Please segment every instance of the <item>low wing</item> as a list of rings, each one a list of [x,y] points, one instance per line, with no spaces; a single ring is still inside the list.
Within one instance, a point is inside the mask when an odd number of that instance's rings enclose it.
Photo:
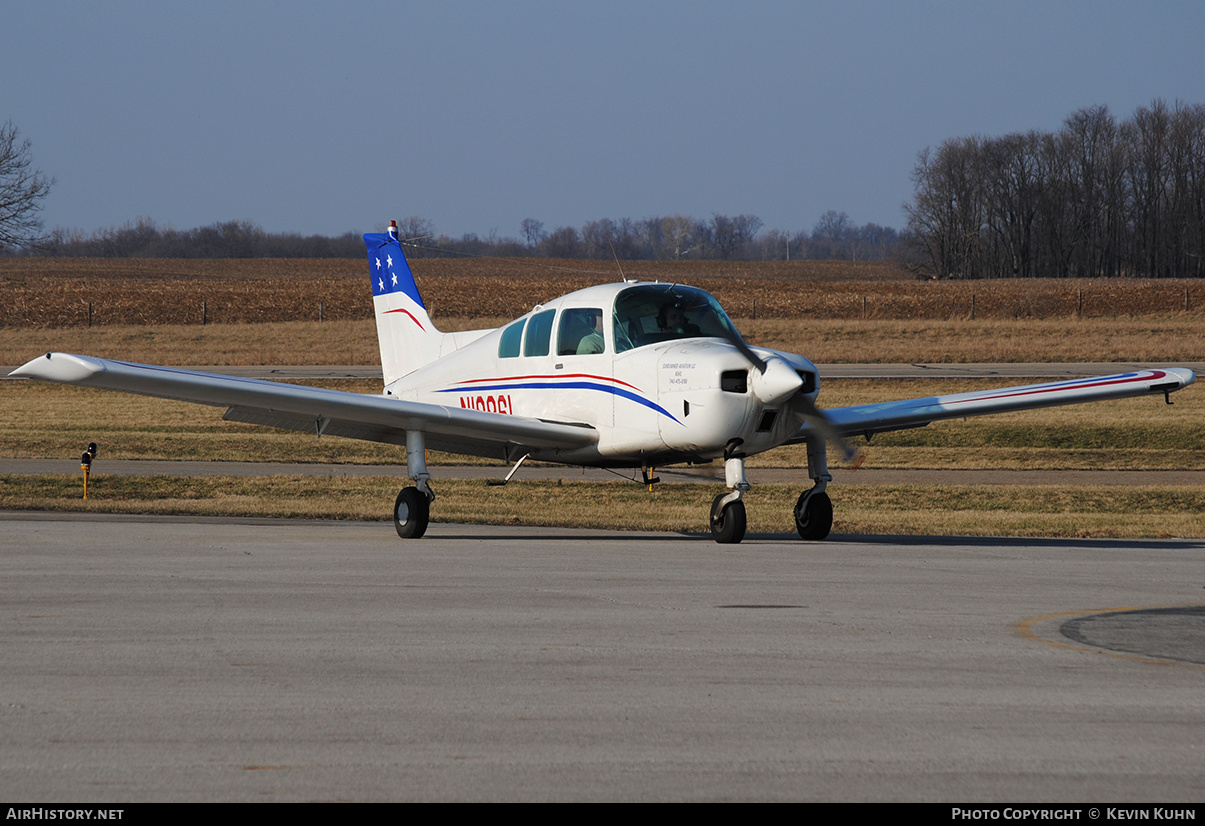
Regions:
[[[60,353],[48,353],[15,370],[9,375],[226,407],[224,419],[328,435],[405,445],[407,429],[426,432],[429,449],[505,458],[507,448],[572,449],[595,444],[598,435],[592,427],[361,394]]]
[[[1152,394],[1167,394],[1187,386],[1195,380],[1193,371],[1182,368],[1166,368],[1145,370],[1115,375],[888,402],[824,410],[825,415],[835,430],[842,436],[871,435],[877,433],[924,426],[934,421]],[[791,441],[801,441],[806,434],[802,432]]]

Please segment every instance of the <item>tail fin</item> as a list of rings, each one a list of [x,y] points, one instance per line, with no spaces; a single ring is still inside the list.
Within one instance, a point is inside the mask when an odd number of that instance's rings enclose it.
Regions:
[[[391,221],[388,233],[370,233],[363,236],[367,249],[384,380],[386,385],[439,357],[443,335],[433,325],[418,290],[398,239],[396,222]]]

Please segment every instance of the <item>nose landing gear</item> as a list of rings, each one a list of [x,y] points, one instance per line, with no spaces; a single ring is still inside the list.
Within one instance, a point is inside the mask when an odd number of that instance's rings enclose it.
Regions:
[[[715,541],[720,544],[736,544],[741,542],[745,534],[747,521],[745,505],[739,496],[739,492],[717,495],[713,501],[710,519],[711,532]]]
[[[743,540],[746,530],[747,520],[743,496],[751,487],[745,475],[745,454],[739,451],[741,440],[733,439],[725,450],[725,474],[726,486],[731,490],[727,493],[716,496],[712,505],[710,517],[710,526],[714,541],[721,544],[737,544]]]

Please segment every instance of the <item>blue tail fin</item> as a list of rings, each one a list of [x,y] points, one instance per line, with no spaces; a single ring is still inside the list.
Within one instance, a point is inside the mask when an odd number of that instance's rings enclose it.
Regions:
[[[400,245],[395,222],[391,222],[389,233],[368,233],[363,236],[367,251],[385,385],[439,358],[443,335],[433,325]]]

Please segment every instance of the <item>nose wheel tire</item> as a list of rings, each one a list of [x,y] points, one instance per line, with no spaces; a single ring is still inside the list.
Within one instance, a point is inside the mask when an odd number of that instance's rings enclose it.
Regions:
[[[798,500],[794,512],[797,530],[802,539],[810,541],[817,541],[825,539],[831,531],[833,516],[833,511],[831,501],[826,493],[822,492],[816,493],[809,496],[810,491],[804,491]]]
[[[407,487],[400,491],[395,502],[394,513],[394,519],[396,531],[401,538],[421,538],[428,527],[430,503],[427,496],[415,487]]]
[[[722,544],[736,544],[741,542],[745,534],[746,528],[746,511],[743,501],[738,499],[724,506],[723,501],[728,494],[719,494],[713,501],[710,520],[711,531],[715,542]]]

